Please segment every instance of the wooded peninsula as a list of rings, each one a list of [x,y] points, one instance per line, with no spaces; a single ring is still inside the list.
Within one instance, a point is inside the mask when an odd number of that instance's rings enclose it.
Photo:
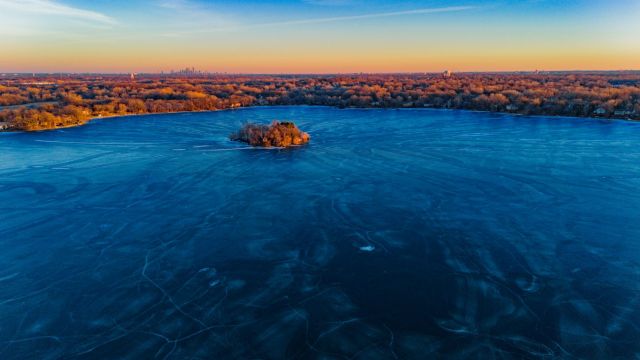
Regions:
[[[284,105],[315,105],[364,108],[439,108],[489,111],[533,115],[615,118],[640,120],[640,72],[596,72],[548,73],[383,74],[331,75],[214,75],[185,77],[165,75],[3,75],[0,79],[0,130],[34,131],[81,125],[94,118],[138,114],[220,110],[251,106]]]

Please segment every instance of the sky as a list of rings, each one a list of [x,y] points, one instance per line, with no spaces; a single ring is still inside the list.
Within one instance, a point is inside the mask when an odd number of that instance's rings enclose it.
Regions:
[[[0,0],[0,72],[158,72],[190,67],[212,72],[247,73],[317,73],[462,71],[593,70],[640,69],[640,0],[468,0],[442,1],[394,0],[253,0],[245,1],[213,0]]]

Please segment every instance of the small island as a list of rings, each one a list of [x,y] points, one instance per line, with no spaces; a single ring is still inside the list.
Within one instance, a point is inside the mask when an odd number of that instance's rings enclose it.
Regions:
[[[234,141],[239,141],[247,143],[253,146],[270,147],[286,147],[302,145],[308,143],[310,139],[310,135],[297,128],[295,124],[291,122],[279,121],[273,121],[270,125],[247,123],[237,133],[231,134],[230,139]]]

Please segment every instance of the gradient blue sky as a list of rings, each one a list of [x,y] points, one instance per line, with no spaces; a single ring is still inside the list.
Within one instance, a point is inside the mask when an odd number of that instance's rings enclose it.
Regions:
[[[289,0],[245,1],[193,0],[0,0],[0,72],[30,71],[60,71],[135,72],[168,70],[191,66],[210,71],[263,73],[439,71],[446,68],[458,71],[605,69],[640,69],[640,0],[574,0],[470,1]]]

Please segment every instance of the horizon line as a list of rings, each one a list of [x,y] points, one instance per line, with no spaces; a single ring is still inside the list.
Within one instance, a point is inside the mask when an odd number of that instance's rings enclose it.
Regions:
[[[219,71],[197,70],[201,72],[201,75],[371,75],[420,74],[440,74],[446,71],[450,71],[448,68],[442,70],[420,71],[382,71],[364,72],[360,71],[342,72],[231,72]],[[15,75],[54,75],[58,74],[73,75],[128,75],[132,74],[139,75],[181,75],[178,73],[173,73],[164,71],[158,72],[149,72],[145,71],[137,72],[122,71],[114,72],[84,71],[4,71],[0,70],[0,76]],[[567,73],[576,72],[640,72],[640,68],[635,69],[559,69],[543,70],[539,69],[533,70],[478,70],[458,71],[452,70],[451,74],[472,74],[485,73],[489,74],[493,73],[497,74],[502,73],[556,73],[563,72]]]

